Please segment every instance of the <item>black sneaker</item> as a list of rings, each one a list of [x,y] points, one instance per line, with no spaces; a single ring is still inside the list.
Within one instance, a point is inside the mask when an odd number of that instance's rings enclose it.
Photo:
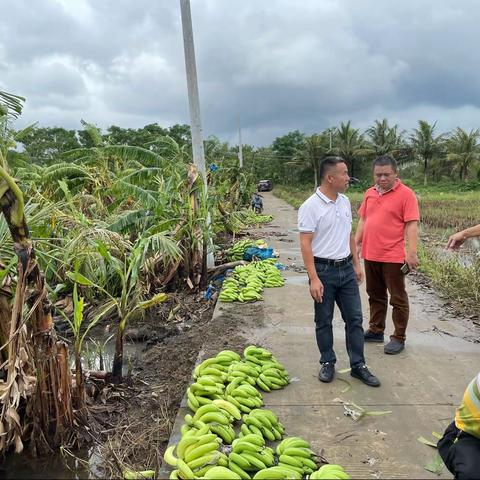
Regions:
[[[380,382],[377,377],[374,376],[368,369],[366,365],[362,365],[361,367],[353,368],[351,370],[351,376],[357,378],[367,385],[369,386],[376,387],[380,386]]]
[[[404,348],[404,342],[402,342],[396,339],[391,339],[389,343],[385,345],[384,349],[384,353],[387,354],[392,354],[392,355],[400,353]]]
[[[321,364],[321,368],[319,373],[318,375],[318,379],[322,382],[326,383],[330,383],[333,380],[335,371],[335,367],[334,363],[328,362],[326,362]]]
[[[369,330],[367,330],[364,334],[364,341],[367,342],[374,342],[383,343],[384,341],[384,334],[382,333],[375,333]]]

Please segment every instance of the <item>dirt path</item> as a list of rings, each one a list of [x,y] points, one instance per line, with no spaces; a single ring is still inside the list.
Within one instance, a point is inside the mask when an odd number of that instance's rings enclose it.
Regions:
[[[262,304],[217,304],[213,319],[230,323],[233,318],[248,314],[253,321],[243,325],[242,336],[270,348],[289,370],[293,382],[287,388],[264,395],[266,405],[276,411],[290,435],[299,435],[309,440],[317,452],[322,452],[330,462],[343,464],[353,478],[439,478],[422,468],[432,459],[435,450],[416,441],[419,436],[431,437],[431,431],[441,432],[451,420],[467,384],[478,370],[479,333],[468,319],[460,318],[445,310],[435,293],[409,279],[408,288],[411,300],[411,322],[409,326],[407,348],[398,356],[384,356],[382,344],[366,344],[366,357],[369,365],[382,381],[382,387],[375,389],[365,386],[347,374],[337,374],[337,379],[329,385],[321,384],[317,379],[319,357],[314,336],[313,309],[301,258],[296,227],[296,210],[267,192],[264,196],[265,212],[275,215],[274,223],[261,229],[271,246],[280,253],[280,260],[290,268],[285,273],[286,287],[266,290]],[[337,311],[334,321],[335,343],[339,369],[349,367],[344,341],[344,324]],[[346,416],[341,401],[355,403],[369,410],[387,410],[393,412],[385,416],[364,418],[357,422]],[[178,413],[170,442],[176,443],[186,410],[184,402]],[[361,292],[366,327],[368,315],[368,304],[363,285]],[[441,478],[452,478],[445,470]],[[387,334],[392,330],[389,319]],[[168,475],[168,470],[159,473]]]

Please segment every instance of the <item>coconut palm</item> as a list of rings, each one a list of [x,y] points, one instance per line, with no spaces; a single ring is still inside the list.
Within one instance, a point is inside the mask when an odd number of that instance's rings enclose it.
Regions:
[[[436,122],[431,125],[426,120],[419,120],[418,124],[418,128],[414,129],[414,133],[410,137],[410,141],[412,145],[414,154],[423,162],[424,185],[427,185],[428,171],[429,164],[434,157],[440,155],[441,151],[442,153],[444,136],[443,134],[436,136],[434,134]]]
[[[356,173],[356,167],[361,158],[368,152],[363,138],[358,129],[352,128],[350,120],[346,123],[342,122],[339,128],[338,128],[334,137],[334,152],[346,160],[348,167],[349,165],[350,174],[353,178]]]
[[[472,129],[469,133],[458,127],[450,136],[447,141],[447,146],[448,152],[447,159],[453,163],[453,168],[458,171],[460,180],[466,180],[468,176],[469,170],[473,164],[477,162],[480,157],[480,146],[478,142],[480,135],[480,129]]]
[[[307,167],[313,171],[313,178],[316,186],[320,185],[319,170],[319,166],[322,159],[331,152],[330,137],[325,133],[315,134],[310,136],[306,136],[304,140],[304,145],[294,153],[292,161],[289,164],[302,167]]]
[[[386,118],[381,121],[376,120],[372,126],[365,131],[369,141],[368,149],[376,157],[383,155],[389,155],[397,158],[399,155],[405,148],[403,140],[403,132],[399,132],[397,125],[390,127]]]

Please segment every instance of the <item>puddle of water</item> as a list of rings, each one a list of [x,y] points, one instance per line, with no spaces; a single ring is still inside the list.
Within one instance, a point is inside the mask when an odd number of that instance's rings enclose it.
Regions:
[[[115,337],[109,337],[105,340],[95,339],[89,339],[84,342],[82,357],[82,365],[83,369],[90,370],[111,371],[115,352]],[[142,342],[124,343],[124,355],[123,374],[126,375],[131,368],[133,360],[138,357],[144,346]],[[74,355],[70,355],[70,360],[71,368],[74,369],[75,363]]]
[[[102,473],[98,467],[100,464],[100,459],[93,448],[89,449],[85,448],[73,453],[78,459],[67,455],[63,456],[59,453],[54,454],[42,457],[35,457],[26,451],[20,454],[10,454],[0,467],[0,478],[13,480],[24,479],[66,479],[70,480],[98,478],[102,478]],[[87,467],[85,462],[89,463],[91,467]]]

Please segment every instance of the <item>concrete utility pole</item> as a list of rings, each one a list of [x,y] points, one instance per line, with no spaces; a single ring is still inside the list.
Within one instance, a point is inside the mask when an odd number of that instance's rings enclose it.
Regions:
[[[190,0],[180,0],[185,59],[190,118],[192,142],[193,163],[197,165],[199,172],[202,176],[204,182],[205,192],[205,196],[207,193],[207,182],[201,120],[195,54],[192,22],[190,4]],[[207,256],[207,268],[214,267],[214,257],[212,251]],[[207,224],[210,225],[210,213],[208,213],[207,220]],[[209,247],[213,244],[209,238]]]
[[[239,138],[239,153],[238,151],[239,164],[240,168],[243,168],[243,155],[242,142],[241,129],[240,120],[238,120]]]

